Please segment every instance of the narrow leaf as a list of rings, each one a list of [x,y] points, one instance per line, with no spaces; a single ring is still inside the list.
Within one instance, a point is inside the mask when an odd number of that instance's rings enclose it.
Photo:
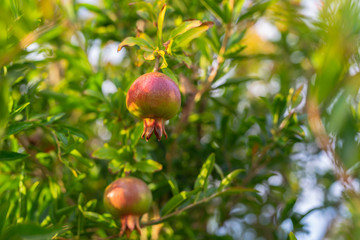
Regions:
[[[29,156],[28,154],[23,154],[15,152],[5,151],[0,151],[0,161],[12,161],[21,159],[25,158]]]
[[[220,185],[218,189],[218,191],[221,191],[229,185],[238,175],[239,174],[245,170],[242,169],[237,169],[235,170],[230,173],[222,180]]]
[[[143,131],[143,124],[140,122],[138,122],[134,127],[132,131],[131,132],[130,137],[131,143],[131,147],[134,148],[139,141],[142,133]]]
[[[149,172],[151,173],[162,170],[162,165],[159,163],[153,160],[147,160],[145,161],[137,162],[134,167],[139,171],[145,172]]]
[[[166,5],[165,3],[161,10],[158,17],[157,25],[158,31],[157,29],[158,46],[160,48],[162,44],[162,35],[163,25],[166,9]]]
[[[74,135],[83,139],[86,140],[88,139],[87,135],[79,129],[69,126],[64,125],[60,125],[61,128],[66,129],[68,130],[70,134]]]
[[[239,77],[235,78],[231,78],[227,79],[224,83],[220,84],[215,83],[213,87],[213,89],[216,89],[233,85],[237,85],[243,83],[254,80],[259,80],[259,78],[257,77]]]
[[[238,18],[238,22],[239,22],[248,18],[250,18],[254,16],[262,16],[264,11],[272,4],[280,0],[267,0],[269,1],[264,1],[257,3],[259,4],[254,4],[254,5],[247,9],[247,11]],[[254,14],[258,12],[260,13],[258,14]]]
[[[221,20],[226,23],[227,22],[225,14],[222,11],[217,3],[212,0],[201,0],[201,2],[214,16],[220,20]]]
[[[3,135],[4,133],[4,129],[5,129],[8,122],[8,118],[9,112],[8,108],[9,104],[10,97],[10,93],[9,88],[10,90],[10,85],[8,81],[5,79],[1,79],[0,82],[0,143],[1,145]]]
[[[226,58],[234,58],[239,56],[239,52],[240,54],[246,47],[246,45],[243,45],[239,43],[240,44],[235,44],[233,45],[225,51],[224,56]]]
[[[169,213],[180,205],[186,200],[190,197],[197,193],[200,189],[196,190],[194,190],[189,192],[185,191],[183,191],[171,198],[163,207],[160,212],[161,212],[161,216],[163,216]]]
[[[7,213],[8,213],[10,203],[5,201],[1,206],[0,204],[0,235],[1,233],[4,225],[5,225]]]
[[[142,38],[132,37],[126,37],[119,45],[117,51],[119,52],[123,47],[127,46],[131,47],[136,45],[143,49],[144,50],[150,51],[154,50],[154,49],[149,42]]]
[[[175,38],[174,42],[172,46],[173,49],[180,48],[187,46],[192,40],[198,37],[203,33],[213,26],[213,22],[204,22],[198,27],[194,28]]]
[[[294,233],[292,232],[290,232],[289,235],[289,240],[297,240],[297,239]]]
[[[184,33],[193,28],[200,26],[202,24],[201,21],[197,20],[192,20],[188,21],[185,21],[182,23],[177,27],[171,31],[169,38],[169,40],[174,38]]]
[[[57,121],[60,120],[64,115],[65,117],[65,113],[59,113],[54,115],[48,116],[47,120],[49,121],[45,124],[52,124],[52,123]]]
[[[32,127],[34,124],[30,122],[18,122],[11,124],[7,129],[6,135],[12,135],[28,129]]]
[[[116,227],[116,223],[112,219],[104,217],[104,215],[99,214],[95,212],[88,211],[84,211],[83,213],[84,217],[92,221],[99,223],[106,225],[104,226]]]
[[[168,68],[164,68],[163,67],[162,72],[172,79],[177,85],[179,81],[178,80],[176,76],[172,71],[172,70]]]
[[[29,105],[30,105],[30,102],[28,102],[24,104],[19,107],[11,113],[11,116],[22,111],[23,110]]]
[[[185,64],[189,69],[192,63],[191,59],[189,59],[191,58],[183,55],[176,55],[175,58],[176,56],[176,60],[178,60],[180,62],[186,63]]]
[[[233,188],[229,188],[223,191],[216,194],[216,196],[220,196],[233,195],[240,194],[246,192],[256,192],[258,191],[252,188],[235,187],[231,187]]]
[[[179,194],[178,184],[177,183],[174,177],[166,175],[165,176],[167,179],[173,195],[175,196],[175,195]]]
[[[213,168],[215,161],[215,155],[213,152],[207,159],[203,165],[199,174],[195,182],[194,188],[196,189],[199,188],[203,189],[207,187],[207,184],[208,178],[213,169]]]

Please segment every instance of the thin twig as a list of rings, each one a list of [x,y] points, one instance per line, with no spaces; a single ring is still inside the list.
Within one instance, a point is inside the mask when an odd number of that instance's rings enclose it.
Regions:
[[[213,194],[210,196],[199,201],[193,203],[183,208],[177,210],[169,214],[164,216],[157,219],[146,222],[140,224],[141,226],[142,227],[159,224],[160,223],[168,219],[185,211],[189,209],[204,203],[208,201],[221,195],[222,192],[226,191],[227,190],[222,190],[224,191],[220,192]]]
[[[159,70],[159,61],[160,57],[159,54],[156,58],[154,69],[153,71],[156,72],[160,71]]]

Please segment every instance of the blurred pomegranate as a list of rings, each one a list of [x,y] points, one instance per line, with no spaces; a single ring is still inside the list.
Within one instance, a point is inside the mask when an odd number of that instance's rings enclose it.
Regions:
[[[129,111],[136,117],[143,119],[144,125],[144,130],[142,136],[147,142],[154,132],[159,142],[162,137],[163,133],[167,139],[167,136],[164,125],[165,121],[175,116],[179,110],[181,105],[181,97],[179,89],[176,83],[164,74],[157,72],[152,72],[143,75],[136,79],[129,89],[126,100],[126,104]]]
[[[116,218],[120,218],[121,222],[121,227],[120,236],[122,236],[125,232],[127,237],[129,237],[131,232],[135,229],[141,235],[139,220],[142,215],[148,211],[152,203],[152,196],[151,192],[146,184],[142,180],[132,177],[123,177],[112,182],[106,189],[104,195],[104,204],[107,210]]]

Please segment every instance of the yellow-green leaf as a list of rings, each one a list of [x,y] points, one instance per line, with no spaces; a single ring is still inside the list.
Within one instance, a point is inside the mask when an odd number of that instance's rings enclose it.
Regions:
[[[150,172],[150,173],[162,170],[162,165],[159,163],[153,160],[147,160],[139,162],[138,162],[133,166],[137,169],[136,170],[144,172]]]
[[[174,42],[172,46],[172,49],[181,48],[187,46],[193,39],[197,38],[203,33],[213,26],[213,22],[204,22],[199,26],[195,28],[191,29],[183,34],[175,38]]]
[[[127,46],[131,47],[136,45],[140,47],[141,48],[146,51],[150,51],[154,50],[153,46],[143,38],[133,37],[126,37],[119,45],[117,51],[119,52],[123,47]]]
[[[218,189],[218,191],[221,191],[229,185],[238,175],[239,174],[245,170],[242,169],[237,169],[235,170],[230,173],[223,179],[222,180],[220,185]]]
[[[166,5],[165,3],[161,10],[158,17],[157,25],[158,29],[157,31],[158,43],[158,48],[159,46],[159,49],[162,44],[162,35],[163,25],[166,9]]]
[[[215,155],[213,152],[207,159],[203,165],[199,174],[195,182],[194,188],[196,189],[199,188],[203,189],[206,188],[207,184],[208,178],[213,169],[213,168],[215,161]]]
[[[201,21],[197,20],[188,20],[190,21],[185,21],[182,23],[177,27],[171,31],[169,38],[169,40],[174,38],[184,33],[193,28],[200,26],[202,24]]]

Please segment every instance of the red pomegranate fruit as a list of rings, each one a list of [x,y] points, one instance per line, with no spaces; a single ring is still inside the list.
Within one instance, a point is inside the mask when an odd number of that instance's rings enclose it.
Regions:
[[[181,97],[179,89],[176,83],[170,78],[162,73],[156,72],[152,72],[143,75],[136,79],[134,83],[131,86],[127,94],[126,101],[126,105],[129,111],[135,116],[143,120],[144,124],[144,130],[142,136],[147,142],[154,132],[159,142],[162,137],[163,133],[167,139],[167,136],[164,125],[165,121],[175,116],[178,111],[179,111],[181,103]]]
[[[120,218],[121,222],[121,230],[119,235],[122,236],[125,232],[127,237],[129,237],[131,232],[135,229],[141,235],[140,225],[139,221],[141,216],[148,211],[152,203],[152,196],[151,192],[146,184],[141,180],[137,178],[131,177],[123,177],[112,182],[106,189],[104,193],[104,204],[106,209],[116,218]]]

